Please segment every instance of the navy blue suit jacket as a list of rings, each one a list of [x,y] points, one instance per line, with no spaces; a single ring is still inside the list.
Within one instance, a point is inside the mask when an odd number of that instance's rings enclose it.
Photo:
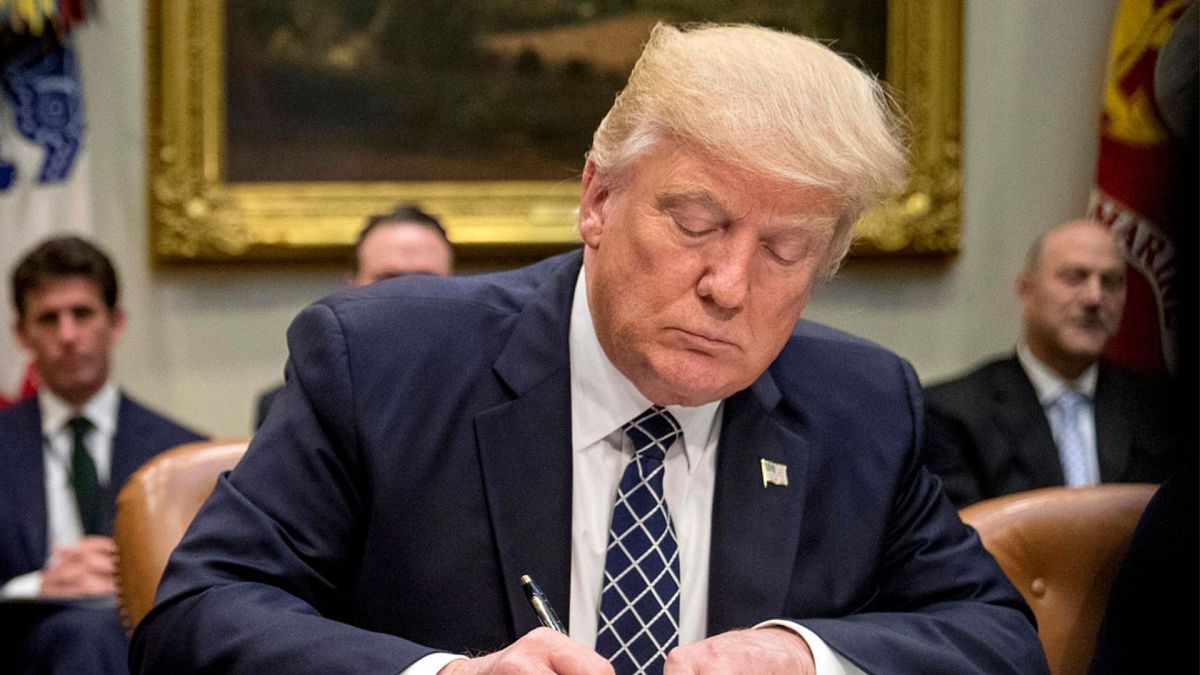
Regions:
[[[395,673],[434,649],[472,653],[499,649],[539,625],[518,584],[523,573],[538,580],[563,617],[568,617],[571,537],[571,443],[568,330],[572,294],[581,259],[578,251],[515,272],[464,278],[409,278],[382,283],[323,300],[302,312],[290,329],[286,388],[239,466],[219,483],[170,561],[154,609],[133,636],[131,666],[136,671]],[[868,670],[895,672],[1044,672],[1046,668],[1028,609],[919,463],[921,400],[914,374],[904,362],[876,346],[803,322],[767,374],[726,401],[713,506],[708,633],[714,634],[779,616],[802,620],[841,653]],[[759,466],[762,458],[787,465],[790,485],[764,487]]]
[[[0,413],[0,487],[0,583],[24,573],[42,569],[48,551],[48,528],[40,409],[36,397],[31,397]],[[198,440],[202,437],[149,410],[122,394],[119,405],[117,424],[112,446],[112,459],[101,530],[104,534],[111,535],[115,506],[115,497],[133,471],[159,452],[177,445]]]

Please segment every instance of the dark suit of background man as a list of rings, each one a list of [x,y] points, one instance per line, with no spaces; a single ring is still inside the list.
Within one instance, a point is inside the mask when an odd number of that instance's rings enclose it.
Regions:
[[[877,83],[820,43],[755,26],[654,30],[627,86],[597,131],[583,171],[579,224],[584,249],[512,272],[459,278],[412,277],[371,285],[320,302],[301,313],[289,331],[290,357],[286,389],[238,467],[220,482],[171,559],[154,608],[132,638],[131,664],[142,672],[479,672],[648,673],[1046,672],[1028,609],[919,463],[922,411],[919,386],[909,365],[872,344],[797,319],[817,281],[831,274],[847,250],[858,213],[904,180],[904,158]],[[569,636],[539,627],[518,580],[532,575],[566,623]]]
[[[357,236],[351,272],[346,279],[347,286],[356,287],[411,274],[450,275],[453,270],[453,249],[444,229],[437,219],[413,205],[401,205],[389,213],[370,216]],[[256,408],[255,429],[261,427],[275,398],[283,390],[281,385],[265,392],[260,396]]]
[[[32,353],[42,383],[38,394],[0,413],[0,577],[5,602],[0,608],[4,629],[0,647],[8,672],[49,673],[127,673],[125,636],[114,603],[114,547],[111,536],[116,494],[133,471],[157,452],[200,437],[134,402],[109,382],[110,353],[125,324],[115,272],[106,255],[77,236],[46,240],[27,254],[12,272],[12,294],[17,318],[14,327],[19,342]],[[58,600],[92,595],[87,601]]]
[[[1023,334],[1015,355],[993,361],[958,379],[930,387],[926,393],[927,416],[926,461],[931,470],[942,477],[948,495],[959,507],[991,497],[1047,486],[1164,480],[1171,471],[1174,445],[1169,386],[1157,379],[1136,376],[1100,360],[1102,349],[1119,325],[1125,298],[1125,263],[1108,229],[1090,220],[1069,221],[1039,238],[1031,248],[1017,285],[1023,316]],[[1064,396],[1076,398],[1075,411],[1065,402]]]

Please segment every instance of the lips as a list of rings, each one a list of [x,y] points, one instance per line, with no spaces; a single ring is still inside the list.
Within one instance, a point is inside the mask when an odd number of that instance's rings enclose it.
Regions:
[[[1087,316],[1076,319],[1070,323],[1076,327],[1076,328],[1089,331],[1100,330],[1107,330],[1109,326],[1107,321],[1100,317],[1092,316]]]
[[[65,372],[77,372],[86,368],[89,364],[89,359],[80,355],[73,355],[61,358],[58,363],[58,367]]]
[[[699,331],[680,328],[673,328],[682,338],[692,346],[707,350],[732,349],[736,349],[738,344],[718,334],[704,331]]]

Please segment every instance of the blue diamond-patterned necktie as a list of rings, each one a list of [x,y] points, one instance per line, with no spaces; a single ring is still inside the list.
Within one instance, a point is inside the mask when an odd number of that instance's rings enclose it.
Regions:
[[[677,541],[663,492],[664,454],[681,433],[679,423],[663,407],[653,406],[623,427],[633,444],[635,454],[626,467],[619,485],[614,505],[607,549],[595,651],[610,661],[617,675],[661,673],[667,653],[678,644],[679,602],[679,562]]]
[[[1091,474],[1088,458],[1088,448],[1083,435],[1079,418],[1083,407],[1089,404],[1085,395],[1071,388],[1066,388],[1052,404],[1051,417],[1053,421],[1054,434],[1064,475],[1064,483],[1068,486],[1083,486],[1095,484],[1097,480]]]

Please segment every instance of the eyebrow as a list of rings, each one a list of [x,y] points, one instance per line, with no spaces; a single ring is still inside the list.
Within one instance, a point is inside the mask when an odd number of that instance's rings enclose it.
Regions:
[[[665,192],[659,195],[656,200],[656,207],[660,210],[667,210],[688,205],[696,205],[714,212],[729,220],[733,219],[725,205],[712,193],[704,189],[687,189],[685,190]]]

